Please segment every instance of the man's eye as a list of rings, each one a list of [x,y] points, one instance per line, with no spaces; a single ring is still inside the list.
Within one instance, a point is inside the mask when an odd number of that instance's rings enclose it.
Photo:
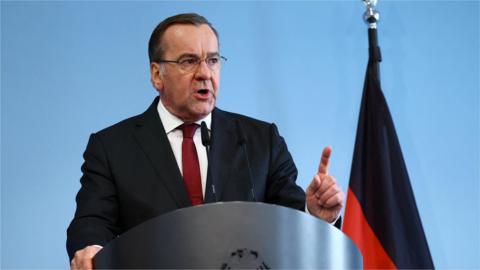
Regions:
[[[179,62],[180,64],[185,65],[192,65],[198,63],[198,59],[194,58],[187,58],[185,59],[181,59]]]
[[[213,58],[208,58],[207,61],[209,65],[217,64],[219,62],[219,58],[217,57],[211,57]]]

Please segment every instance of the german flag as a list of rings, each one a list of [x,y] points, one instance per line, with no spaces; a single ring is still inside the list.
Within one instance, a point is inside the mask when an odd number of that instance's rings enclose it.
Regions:
[[[365,80],[358,124],[344,219],[343,230],[357,245],[364,256],[364,269],[379,268],[398,268],[405,269],[434,268],[428,245],[424,233],[404,160],[392,119],[385,99],[381,89],[379,75],[380,50],[377,44],[377,34],[376,29],[369,29],[369,60]]]

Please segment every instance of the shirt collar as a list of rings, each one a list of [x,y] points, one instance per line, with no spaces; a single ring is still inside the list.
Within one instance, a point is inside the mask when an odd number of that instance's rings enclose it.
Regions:
[[[160,99],[158,103],[157,108],[158,113],[163,125],[166,134],[170,133],[171,132],[184,123],[183,121],[168,111],[165,107]],[[206,117],[195,122],[199,125],[201,125],[201,122],[204,121],[209,131],[210,129],[211,131],[211,113],[209,113]]]

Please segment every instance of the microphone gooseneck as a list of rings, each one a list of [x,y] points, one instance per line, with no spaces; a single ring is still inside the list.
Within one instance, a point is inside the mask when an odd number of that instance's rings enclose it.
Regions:
[[[206,124],[203,120],[201,123],[201,133],[202,145],[205,146],[207,155],[207,182],[210,177],[211,173],[210,150],[211,142],[211,138]],[[216,194],[215,186],[213,182],[213,179],[210,179],[211,183],[211,187],[213,198],[215,202],[218,202]]]
[[[254,202],[257,202],[256,197],[254,191],[254,187],[251,169],[247,150],[247,140],[244,132],[238,119],[235,122],[237,130],[238,142],[238,144],[242,147],[246,160],[247,167],[249,175],[250,189],[251,197]]]

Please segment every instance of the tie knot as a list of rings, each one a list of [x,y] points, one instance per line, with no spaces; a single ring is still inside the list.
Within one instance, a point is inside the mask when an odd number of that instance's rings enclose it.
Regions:
[[[199,125],[194,123],[190,124],[183,124],[179,126],[179,129],[181,129],[183,133],[183,138],[193,138],[194,134]]]

